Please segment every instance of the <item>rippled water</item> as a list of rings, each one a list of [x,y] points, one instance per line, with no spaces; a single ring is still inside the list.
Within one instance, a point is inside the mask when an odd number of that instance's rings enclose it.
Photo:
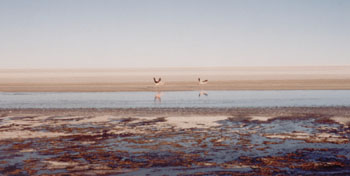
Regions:
[[[16,93],[0,92],[0,108],[136,108],[141,107],[145,108],[160,107],[185,108],[188,107],[210,107],[217,108],[240,107],[284,107],[307,106],[350,106],[350,90],[274,90],[270,91],[209,91],[205,92],[193,91],[180,91],[158,92],[65,92],[61,93],[55,92],[30,92]]]

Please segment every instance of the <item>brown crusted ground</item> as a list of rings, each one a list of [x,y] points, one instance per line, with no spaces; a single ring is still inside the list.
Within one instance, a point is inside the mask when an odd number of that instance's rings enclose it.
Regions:
[[[9,175],[116,175],[120,174],[133,175],[281,175],[346,175],[350,173],[350,127],[331,120],[334,116],[350,117],[350,107],[329,107],[327,108],[246,108],[218,109],[68,109],[42,109],[0,110],[0,174]],[[198,125],[189,129],[167,123],[177,116],[187,116],[190,120],[191,116],[216,117],[218,114],[227,116],[226,120],[220,120],[211,126],[204,126]],[[21,136],[6,137],[2,135],[18,131],[33,133],[33,136]],[[266,121],[250,120],[255,115],[273,117]],[[56,134],[48,137],[43,136],[38,132]]]

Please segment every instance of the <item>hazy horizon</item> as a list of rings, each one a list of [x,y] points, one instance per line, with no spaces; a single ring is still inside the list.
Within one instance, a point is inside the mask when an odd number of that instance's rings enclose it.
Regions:
[[[348,65],[299,65],[294,65],[286,66],[288,65],[272,66],[267,65],[265,66],[169,66],[147,67],[10,67],[4,68],[0,67],[1,70],[24,70],[22,71],[29,70],[162,70],[166,69],[185,70],[189,69],[193,70],[210,69],[249,69],[279,69],[292,68],[290,69],[296,68],[294,69],[301,68],[318,68],[316,69],[326,68],[330,69],[335,68],[349,68],[350,70],[350,64]]]
[[[182,67],[252,67],[317,66],[350,66],[350,1],[342,0],[269,0],[265,1],[253,0],[222,0],[218,1],[210,0],[192,0],[188,1],[180,0],[157,0],[143,1],[139,0],[121,1],[103,0],[105,1],[78,0],[74,1],[58,0],[47,1],[43,0],[30,1],[20,0],[0,0],[0,69],[35,69],[56,68],[68,69],[139,68]]]

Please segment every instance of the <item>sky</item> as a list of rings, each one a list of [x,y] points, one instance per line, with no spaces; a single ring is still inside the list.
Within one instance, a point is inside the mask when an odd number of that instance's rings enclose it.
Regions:
[[[345,0],[193,0],[41,0],[0,0],[0,68],[113,68],[136,67],[195,67],[228,66],[305,66],[332,65],[350,65],[350,1]]]

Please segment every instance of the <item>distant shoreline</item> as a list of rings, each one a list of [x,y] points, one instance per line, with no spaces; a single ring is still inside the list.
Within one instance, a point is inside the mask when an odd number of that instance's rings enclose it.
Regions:
[[[198,90],[350,90],[350,66],[324,66],[318,67],[225,67],[181,68],[177,68],[119,69],[19,69],[0,69],[0,92],[109,92],[132,91],[175,91]],[[153,77],[162,78],[166,85],[155,88],[153,81]],[[208,85],[199,86],[196,81],[199,77],[203,79],[209,79]]]
[[[151,83],[138,83],[134,82],[124,83],[83,83],[79,84],[71,83],[37,83],[33,84],[27,83],[5,84],[0,84],[0,92],[115,92],[138,91],[185,91],[208,90],[206,91],[215,90],[350,90],[350,79],[328,79],[326,80],[243,80],[221,81],[212,81],[208,84],[200,87],[194,82],[171,82],[161,87],[156,87]]]

